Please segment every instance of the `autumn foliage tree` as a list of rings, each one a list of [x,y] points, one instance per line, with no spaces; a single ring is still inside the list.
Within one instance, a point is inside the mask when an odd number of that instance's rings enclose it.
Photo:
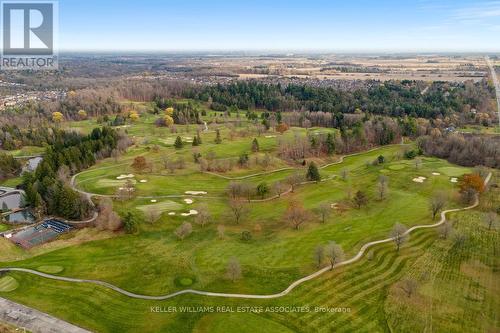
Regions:
[[[174,122],[173,118],[169,115],[165,115],[164,118],[164,120],[165,126],[169,127],[173,125],[174,123]]]
[[[485,187],[482,178],[477,174],[465,174],[460,178],[459,183],[459,190],[464,200],[465,201],[470,203],[475,197],[475,195],[484,192]]]
[[[64,117],[62,113],[60,112],[53,112],[52,115],[52,119],[55,123],[59,123],[63,121]]]
[[[281,123],[276,126],[276,131],[282,134],[285,132],[289,129],[289,126],[288,125],[284,123]]]
[[[134,122],[138,121],[139,117],[140,117],[138,113],[134,111],[132,111],[129,115],[129,119],[133,122]]]
[[[309,216],[308,212],[304,209],[303,205],[297,201],[293,200],[291,200],[285,212],[284,216],[284,220],[288,222],[292,225],[295,230],[298,230],[300,226],[308,220]]]
[[[137,156],[136,159],[135,157],[131,166],[137,173],[142,173],[148,166],[148,164],[145,157],[143,156]]]

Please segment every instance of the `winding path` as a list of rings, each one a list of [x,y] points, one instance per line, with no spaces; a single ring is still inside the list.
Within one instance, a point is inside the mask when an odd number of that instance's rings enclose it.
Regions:
[[[191,289],[187,289],[164,295],[154,296],[138,294],[127,291],[107,282],[98,280],[82,279],[59,276],[45,273],[30,269],[14,267],[8,268],[1,268],[0,272],[9,272],[11,271],[27,273],[50,279],[68,282],[81,283],[89,283],[105,287],[113,290],[126,296],[139,299],[152,300],[166,300],[184,294],[192,294],[213,297],[253,299],[272,299],[282,297],[288,294],[298,286],[323,274],[334,268],[351,264],[360,260],[368,248],[376,245],[393,241],[393,238],[387,238],[385,239],[369,242],[362,246],[358,253],[350,259],[341,262],[331,267],[325,267],[307,276],[295,281],[284,290],[278,293],[266,295],[226,293],[203,291]],[[441,212],[441,218],[439,222],[429,225],[419,225],[409,228],[403,235],[408,235],[413,231],[419,229],[433,228],[442,225],[446,220],[446,214],[453,212],[474,209],[479,203],[479,199],[477,196],[473,205],[464,208],[450,209]],[[483,183],[487,185],[493,173],[489,173]]]

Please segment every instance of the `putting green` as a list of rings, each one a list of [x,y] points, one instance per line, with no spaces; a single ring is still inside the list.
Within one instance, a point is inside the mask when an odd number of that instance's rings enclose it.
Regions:
[[[16,279],[10,276],[5,276],[1,278],[0,279],[0,292],[9,292],[14,290],[18,288],[19,284]]]
[[[167,200],[168,201],[164,201],[156,203],[141,205],[137,206],[137,210],[138,209],[146,213],[155,210],[159,212],[162,212],[170,210],[179,210],[183,209],[183,205],[179,203],[173,201]]]
[[[395,165],[391,165],[387,167],[391,170],[395,170],[395,171],[404,169],[405,167],[406,169],[406,165],[404,164],[393,164]]]
[[[466,174],[466,169],[458,167],[440,167],[437,171],[448,176],[453,177],[457,177],[462,176],[465,172]]]
[[[52,274],[56,274],[61,272],[65,269],[61,266],[55,265],[44,265],[38,267],[37,270],[44,273]]]
[[[112,179],[99,179],[96,183],[97,186],[100,187],[117,187],[125,185],[125,184],[127,181],[126,179],[122,180]],[[134,179],[130,179],[134,185],[135,184],[138,182]]]

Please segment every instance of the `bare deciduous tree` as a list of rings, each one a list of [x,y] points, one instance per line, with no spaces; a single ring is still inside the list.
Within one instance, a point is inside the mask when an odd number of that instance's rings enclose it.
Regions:
[[[191,223],[185,222],[174,231],[176,232],[174,232],[177,237],[182,240],[186,237],[190,235],[192,232],[192,227]]]
[[[401,288],[406,294],[409,299],[416,291],[418,286],[418,285],[417,281],[415,279],[411,278],[407,278],[402,281],[401,282]]]
[[[415,169],[420,169],[421,165],[422,165],[422,161],[421,158],[416,158],[415,157],[414,162]]]
[[[238,279],[242,278],[241,277],[241,266],[237,258],[233,257],[228,261],[227,268],[227,275],[230,280],[234,282]]]
[[[203,227],[209,223],[210,223],[211,215],[207,206],[208,205],[202,204],[204,205],[200,205],[197,210],[199,212],[198,213],[195,218],[195,222],[201,226]]]
[[[398,251],[403,243],[408,240],[407,227],[399,223],[396,223],[393,228],[390,234],[390,236],[393,240],[396,245]]]
[[[70,179],[70,175],[71,173],[69,167],[65,165],[61,165],[57,172],[57,178],[61,181],[66,184],[68,184]]]
[[[296,186],[303,182],[305,177],[301,174],[297,172],[294,173],[287,177],[286,182],[291,186],[292,190],[293,193],[294,191]]]
[[[285,212],[284,216],[284,220],[292,225],[295,230],[298,230],[300,226],[301,225],[306,222],[309,216],[309,215],[301,203],[297,202],[299,201],[291,200]]]
[[[439,227],[438,232],[441,238],[446,239],[450,236],[453,230],[452,223],[449,221],[447,220]]]
[[[150,223],[153,224],[160,218],[161,214],[161,212],[157,209],[152,208],[152,209],[149,210],[147,215]]]
[[[318,268],[320,267],[324,259],[324,248],[320,245],[319,245],[315,248],[313,257],[315,263]]]
[[[445,193],[441,192],[437,192],[436,191],[430,200],[430,208],[432,215],[433,220],[434,220],[436,216],[445,206],[447,202],[447,197]]]
[[[381,200],[385,199],[388,189],[388,177],[384,175],[380,175],[378,181],[377,186],[377,190],[380,201]]]
[[[230,199],[229,204],[230,209],[233,215],[235,223],[239,224],[241,220],[247,212],[247,208],[243,201],[236,199]]]
[[[121,219],[117,213],[113,211],[113,204],[111,199],[107,198],[101,198],[99,204],[98,203],[99,214],[96,221],[96,226],[101,229],[113,231],[119,230],[123,225]]]
[[[454,235],[453,239],[455,244],[459,247],[462,247],[466,241],[467,239],[467,235],[463,233],[459,232],[455,232]]]
[[[344,257],[344,253],[342,247],[332,240],[326,247],[325,250],[326,256],[328,259],[330,263],[330,269],[333,269],[335,265],[343,261]]]
[[[237,182],[230,182],[227,189],[228,194],[231,199],[236,199],[242,196],[243,194],[243,186],[241,183]]]
[[[340,173],[342,180],[346,181],[347,180],[349,175],[349,171],[346,169],[342,169]]]
[[[497,213],[493,211],[489,212],[484,215],[484,221],[489,230],[496,227],[496,226],[498,219]]]
[[[274,192],[279,196],[277,197],[281,197],[281,193],[282,195],[287,189],[285,185],[280,181],[278,181],[273,184],[273,188]]]
[[[317,210],[319,216],[322,223],[325,223],[328,218],[330,217],[332,208],[331,209],[331,205],[327,203],[321,203]]]
[[[225,235],[225,229],[224,225],[219,224],[217,227],[217,232],[219,240],[220,239],[224,239]]]

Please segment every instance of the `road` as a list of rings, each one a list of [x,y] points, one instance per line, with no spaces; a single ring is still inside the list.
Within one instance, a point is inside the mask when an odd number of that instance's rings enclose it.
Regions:
[[[493,65],[490,60],[488,56],[487,57],[486,55],[485,60],[490,70],[495,89],[496,93],[497,106],[498,116],[498,124],[500,128],[500,83],[497,76]]]
[[[184,294],[192,294],[213,297],[252,299],[272,299],[282,297],[288,294],[299,285],[305,282],[313,279],[333,269],[329,266],[321,269],[307,276],[295,281],[291,284],[283,291],[275,294],[264,295],[252,294],[240,294],[213,292],[187,289],[164,295],[155,296],[138,294],[130,292],[104,281],[96,280],[82,279],[66,277],[49,274],[30,269],[13,267],[0,269],[0,272],[7,272],[11,271],[27,273],[50,279],[68,282],[79,283],[89,283],[105,287],[113,290],[126,296],[133,298],[149,300],[163,300],[175,297]],[[463,208],[453,209],[442,211],[440,221],[434,224],[428,225],[419,225],[409,228],[404,235],[408,235],[413,231],[419,229],[434,228],[443,224],[446,220],[447,213],[473,209],[480,203],[477,197],[473,205]],[[393,237],[380,240],[369,242],[363,245],[357,254],[350,259],[346,260],[334,265],[334,268],[351,264],[360,260],[368,249],[376,245],[393,241]],[[490,173],[484,181],[485,185],[490,181],[492,174]]]

